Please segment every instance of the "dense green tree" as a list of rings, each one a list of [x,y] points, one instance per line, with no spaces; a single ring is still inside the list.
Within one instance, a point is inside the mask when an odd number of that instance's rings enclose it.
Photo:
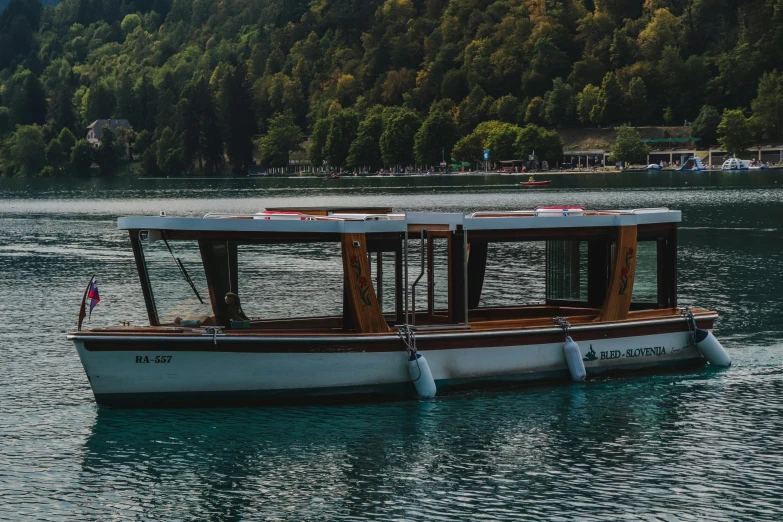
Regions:
[[[553,87],[544,98],[544,106],[543,110],[545,122],[554,127],[559,127],[568,124],[571,120],[575,111],[575,101],[571,87],[560,78],[556,78],[553,82]]]
[[[57,138],[64,153],[66,157],[70,157],[71,152],[76,144],[76,138],[72,132],[67,128],[63,128],[60,132]]]
[[[291,112],[285,112],[274,117],[270,120],[267,132],[264,136],[259,139],[259,149],[261,153],[263,162],[271,167],[287,167],[289,159],[290,153],[300,150],[302,142],[304,138],[302,131],[297,125]]]
[[[383,162],[387,165],[409,165],[414,163],[414,144],[415,136],[421,124],[421,120],[414,112],[404,109],[389,116],[384,126],[384,130],[381,136],[380,145]]]
[[[8,94],[3,97],[9,100],[8,104],[11,114],[11,120],[14,125],[44,125],[46,118],[47,103],[43,86],[35,74],[28,70],[21,69],[12,76]]]
[[[783,62],[783,11],[778,0],[719,1],[609,0],[519,1],[393,0],[356,1],[194,0],[63,0],[57,7],[44,6],[37,0],[11,0],[0,16],[0,106],[8,109],[0,150],[4,170],[8,173],[15,125],[41,124],[46,143],[66,128],[80,137],[86,125],[99,118],[127,118],[137,133],[147,132],[140,146],[143,171],[160,174],[159,156],[169,175],[201,163],[204,171],[219,171],[225,151],[233,173],[243,174],[252,160],[252,139],[267,132],[271,118],[290,110],[298,127],[312,131],[311,155],[320,166],[333,117],[347,108],[366,120],[370,108],[380,103],[390,109],[386,121],[403,108],[423,115],[439,99],[450,99],[461,136],[470,136],[480,123],[495,120],[515,125],[525,121],[560,126],[575,124],[590,124],[614,125],[619,122],[678,124],[696,118],[702,105],[731,109],[753,107],[750,128],[759,140],[781,141],[777,70]],[[357,132],[344,161],[365,163],[374,151],[369,135]],[[201,77],[208,79],[214,102],[193,106],[190,86]],[[569,85],[575,102],[563,103]]]
[[[89,170],[94,160],[94,154],[95,154],[93,146],[85,140],[79,140],[74,145],[70,155],[69,166],[72,173],[76,175],[85,176],[89,174]]]
[[[106,81],[100,81],[87,89],[84,97],[82,100],[81,111],[83,123],[86,125],[98,119],[106,119],[112,117],[114,113],[115,103],[115,96],[113,91],[108,85]]]
[[[141,132],[137,132],[136,135],[133,146],[133,150],[138,154],[143,154],[149,149],[152,144],[152,134],[146,130],[142,130]]]
[[[253,140],[256,130],[256,120],[250,92],[250,86],[247,81],[245,68],[241,66],[235,67],[229,66],[218,80],[217,93],[217,101],[219,108],[219,117],[225,143],[225,148],[233,174],[246,175],[252,162]]]
[[[761,139],[770,141],[783,139],[783,74],[775,70],[764,74],[759,81],[757,97],[752,101],[752,125]]]
[[[681,20],[670,12],[666,7],[656,10],[648,25],[639,33],[638,42],[641,53],[647,58],[651,60],[657,60],[661,55],[666,46],[680,47],[683,43],[683,29]]]
[[[726,108],[723,113],[722,118],[717,128],[718,136],[718,141],[721,149],[732,155],[742,154],[747,151],[753,140],[750,124],[742,110],[738,109],[731,110]]]
[[[515,144],[522,130],[519,126],[492,120],[494,121],[482,122],[473,133],[481,137],[483,147],[481,148],[490,150],[489,160],[493,162],[504,160],[515,159],[516,155],[516,151]]]
[[[628,104],[628,114],[632,121],[637,125],[641,125],[645,123],[647,119],[649,111],[649,104],[647,98],[647,91],[643,79],[637,76],[631,79],[626,97]]]
[[[26,177],[38,176],[46,163],[44,135],[41,127],[37,125],[18,126],[16,132],[12,135],[10,149],[12,163],[10,168],[17,176]]]
[[[167,176],[178,176],[182,174],[186,167],[181,139],[170,127],[165,127],[161,133],[159,140],[157,141],[156,160],[157,166],[160,171]]]
[[[600,89],[593,85],[586,85],[582,92],[577,95],[577,105],[576,109],[579,120],[585,125],[596,122],[593,118],[594,110],[597,105],[600,93]]]
[[[494,102],[492,98],[486,95],[484,90],[480,86],[476,85],[465,99],[458,104],[458,114],[457,118],[461,133],[466,134],[472,132],[475,127],[480,123],[488,119],[488,115]]]
[[[140,16],[136,13],[132,13],[125,16],[121,23],[121,29],[126,35],[132,33],[139,27],[143,24]]]
[[[316,168],[321,168],[326,160],[324,153],[324,150],[331,125],[331,120],[328,118],[324,118],[317,121],[312,130],[310,146],[308,150],[308,156],[311,164]]]
[[[330,125],[323,151],[324,156],[331,167],[341,168],[345,165],[350,147],[357,135],[358,118],[355,112],[350,109],[345,109],[332,116],[330,120]]]
[[[424,121],[415,136],[414,148],[415,158],[418,163],[428,165],[435,165],[450,158],[452,149],[459,138],[459,133],[456,120],[450,112],[445,110],[433,110]]]
[[[0,106],[0,139],[6,134],[12,130],[11,118],[11,114],[10,110],[6,107]]]
[[[223,143],[213,91],[205,77],[201,76],[185,88],[186,106],[183,117],[183,144],[182,149],[185,168],[191,168],[195,160],[198,160],[199,169],[208,175],[219,173],[222,169],[224,164]]]
[[[717,129],[722,117],[715,107],[707,105],[703,105],[698,116],[693,122],[691,128],[691,135],[702,139],[700,145],[705,146],[716,145],[718,136]]]
[[[597,100],[591,112],[591,120],[605,125],[615,123],[623,120],[626,115],[624,111],[624,94],[615,74],[610,71],[604,78]]]
[[[455,145],[452,152],[456,160],[462,162],[472,162],[482,160],[483,148],[484,144],[482,138],[477,134],[473,133],[460,139]]]
[[[366,167],[374,170],[381,166],[381,161],[380,138],[383,132],[383,117],[379,114],[370,114],[361,123],[358,128],[356,138],[351,145],[349,151],[346,161],[347,165],[353,168]]]
[[[546,116],[545,109],[546,111],[546,103],[543,97],[537,96],[532,99],[526,108],[525,117],[525,122],[529,124],[541,125],[545,124]]]
[[[522,106],[518,99],[512,95],[504,95],[493,102],[490,112],[493,118],[506,123],[517,124],[524,119],[524,114],[522,114]]]
[[[625,164],[633,162],[644,162],[650,149],[642,142],[639,134],[635,129],[625,126],[615,128],[616,138],[612,148],[612,157],[614,161],[618,161]]]
[[[51,167],[54,171],[58,173],[62,172],[64,166],[67,161],[68,157],[61,144],[57,138],[55,138],[50,141],[45,150],[47,166]]]
[[[517,138],[513,145],[516,152],[516,157],[525,159],[530,155],[535,155],[542,161],[546,161],[553,165],[562,160],[563,154],[563,148],[561,139],[557,132],[549,130],[539,126],[529,124],[521,129]]]
[[[110,175],[114,170],[118,164],[120,156],[124,153],[124,144],[120,142],[117,138],[115,131],[108,126],[104,126],[101,130],[101,143],[95,154],[95,159],[98,164],[101,175]]]

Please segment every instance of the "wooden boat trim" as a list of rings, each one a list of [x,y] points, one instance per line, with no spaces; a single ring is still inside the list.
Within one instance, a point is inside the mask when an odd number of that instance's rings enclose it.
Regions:
[[[213,343],[217,340],[221,343],[357,343],[401,342],[395,333],[369,335],[365,334],[347,335],[332,335],[328,334],[307,336],[295,335],[270,335],[266,336],[237,334],[231,331],[231,335],[220,334],[215,337],[211,334],[175,335],[147,335],[141,336],[136,333],[109,335],[99,333],[80,332],[67,334],[69,340],[89,341],[128,342],[194,342]],[[416,334],[420,341],[431,340],[481,339],[514,336],[525,336],[555,334],[563,334],[559,327],[546,327],[544,328],[522,328],[514,329],[447,332],[430,332]],[[662,318],[620,321],[609,323],[591,323],[575,325],[570,329],[571,333],[606,331],[621,329],[633,330],[641,327],[667,325],[680,323],[687,330],[687,325],[683,317],[666,317]],[[716,312],[695,313],[698,323],[711,322],[719,318]]]

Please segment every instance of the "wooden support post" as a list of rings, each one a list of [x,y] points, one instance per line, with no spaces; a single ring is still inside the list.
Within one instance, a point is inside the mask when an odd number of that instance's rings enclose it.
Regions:
[[[485,275],[488,251],[488,241],[471,241],[469,245],[468,270],[468,309],[475,309],[479,307],[480,299]]]
[[[404,289],[403,274],[403,255],[402,240],[395,245],[395,308],[396,324],[403,324],[407,321],[404,315],[404,308],[403,303],[404,297],[403,293]]]
[[[455,323],[463,323],[466,321],[465,314],[465,289],[464,270],[465,254],[463,241],[464,231],[460,226],[456,231],[449,235],[449,240],[448,244],[449,252],[448,258],[449,300],[449,312],[450,322]]]
[[[150,284],[144,256],[142,246],[138,237],[138,230],[130,230],[129,232],[132,248],[134,255],[147,311],[150,326],[159,326],[159,321],[155,304]]]
[[[430,321],[434,315],[434,289],[435,285],[434,280],[434,237],[428,233],[427,236],[427,312]]]
[[[632,298],[636,264],[637,248],[637,226],[618,227],[615,258],[606,297],[598,321],[614,321],[627,319]]]
[[[341,240],[345,287],[345,296],[354,325],[358,333],[373,333],[388,332],[389,328],[384,318],[371,281],[365,234],[357,233],[342,234]]]

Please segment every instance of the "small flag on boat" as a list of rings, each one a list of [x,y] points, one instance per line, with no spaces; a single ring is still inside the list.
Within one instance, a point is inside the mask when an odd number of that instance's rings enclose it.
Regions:
[[[97,285],[97,280],[93,279],[91,283],[89,288],[87,297],[90,298],[89,317],[91,317],[91,314],[94,308],[100,301],[99,291]]]

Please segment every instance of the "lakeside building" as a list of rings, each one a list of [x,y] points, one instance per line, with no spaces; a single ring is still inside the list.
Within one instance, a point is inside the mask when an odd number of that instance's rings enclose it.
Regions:
[[[132,130],[132,127],[127,119],[110,119],[100,119],[96,120],[86,127],[86,140],[95,148],[99,148],[102,143],[102,135],[104,127],[109,127],[112,131],[116,131],[121,128],[129,130]],[[125,151],[125,155],[122,159],[127,160],[130,156],[129,144],[126,138],[124,141]]]

